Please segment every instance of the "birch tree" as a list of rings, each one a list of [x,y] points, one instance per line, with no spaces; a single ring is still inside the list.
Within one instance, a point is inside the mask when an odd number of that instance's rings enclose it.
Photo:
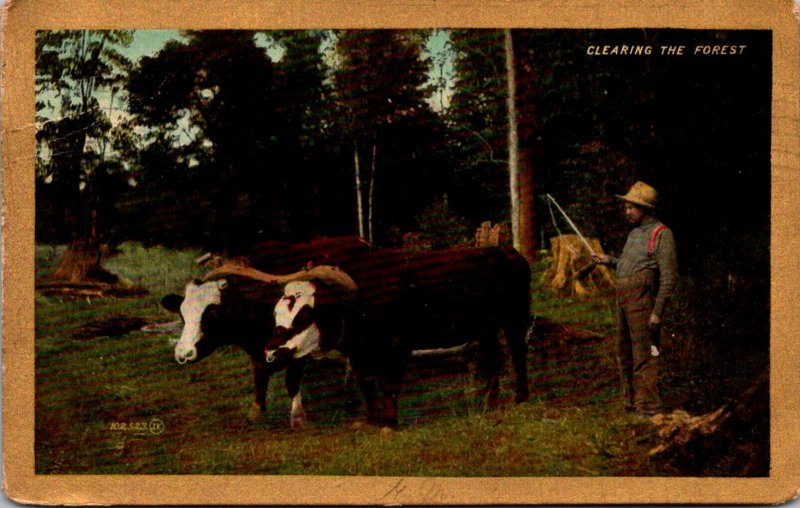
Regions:
[[[424,102],[424,87],[428,63],[421,57],[423,36],[420,32],[397,30],[345,30],[337,33],[336,51],[339,61],[334,73],[335,92],[341,111],[343,126],[353,145],[353,164],[357,211],[357,228],[360,235],[370,241],[375,239],[376,191],[380,178],[381,145],[387,142],[386,135],[392,124],[415,117],[427,107]],[[368,167],[367,175],[363,174]]]

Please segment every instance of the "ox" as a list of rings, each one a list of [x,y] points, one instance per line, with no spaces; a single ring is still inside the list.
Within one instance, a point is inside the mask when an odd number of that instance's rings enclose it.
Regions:
[[[225,279],[192,281],[186,285],[184,295],[166,295],[161,302],[162,306],[172,312],[179,313],[184,323],[180,338],[174,348],[174,359],[181,364],[199,362],[221,346],[232,345],[241,347],[251,359],[254,383],[254,403],[251,417],[258,418],[266,410],[266,394],[271,374],[286,368],[286,387],[292,402],[290,421],[293,427],[302,423],[304,416],[300,391],[300,383],[309,345],[296,354],[268,363],[264,352],[275,331],[274,309],[276,303],[283,294],[281,285],[292,281],[278,278],[273,279],[274,284],[253,283],[245,278],[237,278],[230,283]],[[364,241],[353,237],[318,239],[307,243],[289,244],[278,242],[265,242],[255,247],[246,263],[258,269],[279,274],[297,270],[307,264],[336,264],[370,248]],[[317,269],[303,272],[319,278]],[[306,344],[318,346],[307,340]]]
[[[269,283],[286,283],[282,297],[275,307],[275,331],[266,343],[265,359],[301,358],[310,341],[328,340],[348,358],[366,403],[368,422],[388,426],[398,425],[397,400],[407,361],[414,350],[452,347],[476,340],[480,345],[482,369],[486,377],[486,398],[491,405],[499,398],[499,376],[502,359],[499,332],[503,329],[516,374],[516,402],[528,399],[527,366],[527,332],[530,322],[530,270],[526,261],[514,249],[472,248],[412,253],[394,250],[375,250],[359,253],[342,260],[341,269],[324,266],[279,278],[250,268],[223,267],[209,274],[209,278],[238,275]]]

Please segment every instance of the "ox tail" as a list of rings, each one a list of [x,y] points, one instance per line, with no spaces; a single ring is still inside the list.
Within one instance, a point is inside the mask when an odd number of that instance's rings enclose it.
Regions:
[[[521,403],[528,399],[529,393],[527,368],[528,362],[528,338],[531,322],[531,293],[530,289],[531,271],[527,260],[514,250],[508,250],[504,252],[508,261],[508,269],[504,282],[506,293],[503,301],[508,303],[505,307],[503,326],[507,343],[511,356],[516,378],[516,402]]]

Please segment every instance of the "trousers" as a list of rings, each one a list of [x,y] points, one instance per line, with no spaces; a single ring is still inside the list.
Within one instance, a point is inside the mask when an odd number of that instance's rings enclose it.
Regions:
[[[617,279],[616,293],[617,313],[617,348],[623,403],[626,410],[647,411],[656,411],[660,409],[661,403],[658,384],[659,376],[658,357],[651,354],[651,335],[649,327],[649,319],[653,310],[656,291],[656,276],[653,271],[645,270],[631,276]]]

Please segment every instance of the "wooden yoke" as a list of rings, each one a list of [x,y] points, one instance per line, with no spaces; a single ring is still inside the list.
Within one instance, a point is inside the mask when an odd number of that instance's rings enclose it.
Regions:
[[[284,285],[294,281],[308,281],[321,283],[333,290],[340,297],[346,301],[353,300],[357,293],[358,287],[351,277],[337,267],[328,265],[321,265],[284,275],[276,275],[263,272],[239,262],[227,262],[205,275],[204,280],[209,281],[231,276],[236,276],[258,281],[268,284]]]

